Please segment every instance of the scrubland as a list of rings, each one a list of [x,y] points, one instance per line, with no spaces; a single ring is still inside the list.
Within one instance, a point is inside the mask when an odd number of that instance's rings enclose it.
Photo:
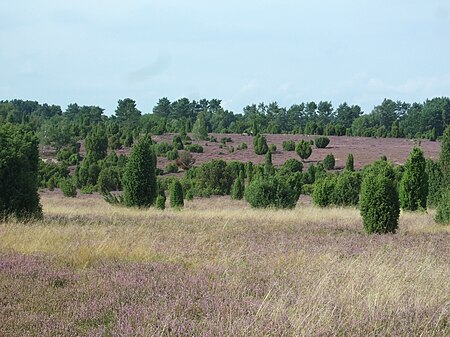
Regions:
[[[45,217],[42,221],[26,223],[11,221],[0,223],[0,336],[323,336],[450,336],[450,228],[434,224],[433,213],[401,213],[398,233],[393,235],[365,235],[358,209],[320,209],[302,202],[293,210],[252,210],[243,202],[221,197],[189,201],[182,211],[148,209],[142,210],[110,206],[97,197],[66,199],[55,193],[42,196]]]

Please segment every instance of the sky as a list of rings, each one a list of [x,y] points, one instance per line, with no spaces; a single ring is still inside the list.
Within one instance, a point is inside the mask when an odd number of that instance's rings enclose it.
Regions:
[[[276,102],[285,107],[308,101],[331,101],[334,107],[344,102],[359,105],[368,113],[385,98],[417,103],[438,96],[450,96],[450,1],[438,0],[276,0],[183,1],[179,0],[82,0],[72,1],[50,0],[0,1],[0,100],[25,99],[60,105],[64,111],[69,103],[101,106],[108,115],[114,114],[119,99],[132,98],[143,113],[149,113],[162,96],[173,101],[184,96],[192,100],[219,98],[226,109],[239,114],[247,104]]]

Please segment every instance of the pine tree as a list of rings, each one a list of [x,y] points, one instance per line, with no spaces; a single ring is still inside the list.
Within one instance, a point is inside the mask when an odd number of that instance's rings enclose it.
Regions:
[[[125,169],[123,178],[124,194],[124,202],[126,206],[148,207],[153,204],[155,199],[157,190],[156,175],[156,156],[154,152],[150,138],[147,135],[139,140],[136,144],[134,144]]]
[[[33,217],[42,217],[42,209],[39,201],[37,176],[39,163],[38,140],[34,133],[23,127],[10,124],[4,124],[0,126],[0,218],[12,215],[19,218],[25,219]]]
[[[87,156],[90,156],[96,161],[103,159],[107,156],[108,140],[107,136],[106,136],[104,128],[100,127],[97,127],[87,134],[85,146],[86,148]]]
[[[183,189],[181,184],[179,180],[177,179],[175,180],[174,180],[170,187],[169,193],[170,197],[170,204],[171,208],[173,208],[178,209],[183,207],[184,206],[184,202]]]
[[[414,147],[405,165],[405,170],[402,176],[400,183],[399,193],[401,208],[405,210],[415,211],[419,208],[426,209],[426,205],[428,190],[428,180],[426,172],[426,163],[421,149],[417,147]]]

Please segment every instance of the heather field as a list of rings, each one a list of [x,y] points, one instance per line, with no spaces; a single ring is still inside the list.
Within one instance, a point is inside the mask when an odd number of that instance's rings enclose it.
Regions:
[[[433,212],[401,215],[398,235],[369,235],[364,233],[357,209],[314,209],[307,200],[302,200],[294,210],[252,210],[242,201],[233,201],[226,197],[189,201],[182,211],[135,210],[109,206],[99,196],[87,195],[73,199],[65,199],[57,192],[42,194],[44,221],[24,224],[12,221],[0,224],[0,336],[372,336],[450,336],[450,228],[433,224]]]

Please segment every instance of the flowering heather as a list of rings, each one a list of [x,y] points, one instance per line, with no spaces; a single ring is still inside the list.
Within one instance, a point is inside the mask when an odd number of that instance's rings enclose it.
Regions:
[[[340,335],[445,336],[450,334],[450,229],[434,225],[431,214],[402,213],[398,234],[369,236],[364,233],[358,211],[354,209],[316,209],[308,205],[285,211],[249,209],[245,203],[224,198],[188,202],[182,212],[113,208],[96,197],[66,201],[53,194],[42,197],[45,220],[32,224],[0,223],[0,336],[321,336]]]

